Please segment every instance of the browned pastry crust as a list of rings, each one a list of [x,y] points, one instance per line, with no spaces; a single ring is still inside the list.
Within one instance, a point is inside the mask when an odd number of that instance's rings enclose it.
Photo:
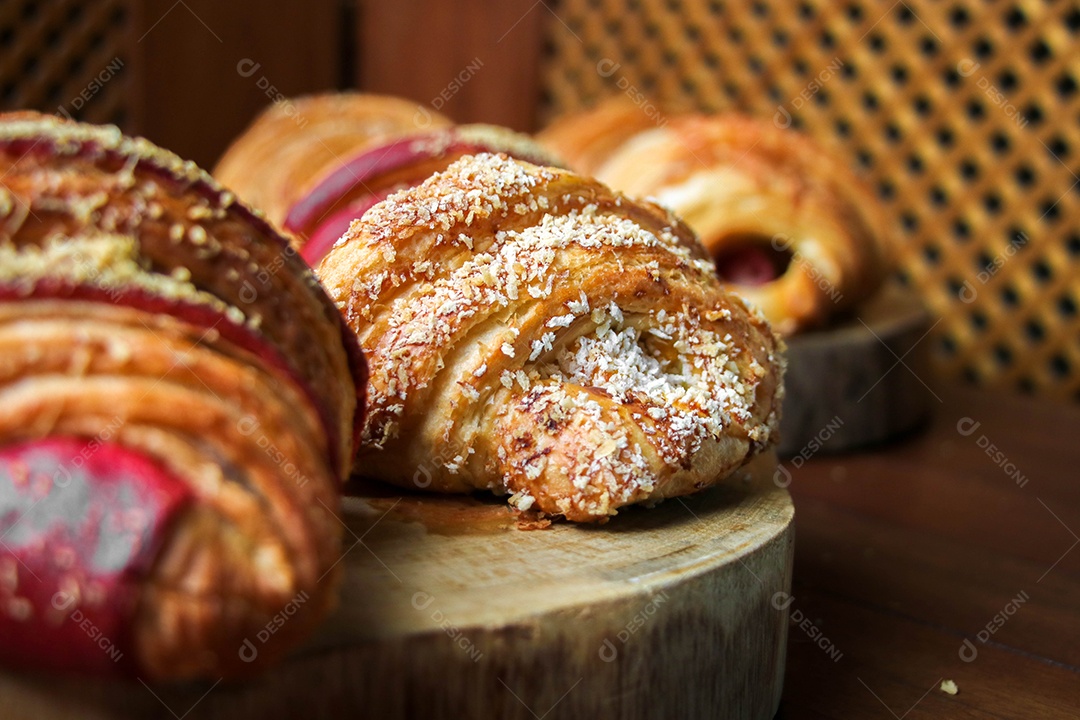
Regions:
[[[343,157],[312,183],[308,192],[295,203],[287,215],[283,225],[309,264],[316,265],[348,227],[351,221],[394,191],[420,183],[432,174],[444,169],[461,156],[485,152],[500,152],[534,163],[560,165],[560,161],[528,136],[501,127],[481,124],[467,124],[403,135],[371,143]]]
[[[582,175],[593,176],[609,157],[634,135],[666,123],[666,117],[648,113],[625,96],[621,95],[605,99],[586,111],[570,114],[557,118],[535,136],[537,141],[567,162],[569,168]]]
[[[849,169],[802,134],[739,115],[689,115],[673,118],[664,127],[637,134],[609,156],[596,170],[596,177],[633,196],[654,198],[683,218],[698,234],[723,271],[725,258],[750,247],[771,256],[778,266],[776,278],[757,285],[731,283],[731,287],[757,305],[778,330],[787,335],[819,324],[865,299],[880,285],[887,271],[885,233],[875,200]]]
[[[124,651],[142,678],[218,677],[247,671],[278,656],[308,632],[334,602],[342,526],[334,514],[339,486],[351,467],[354,422],[362,419],[353,382],[365,382],[361,356],[350,354],[338,313],[285,241],[200,170],[145,141],[122,136],[117,129],[60,122],[41,115],[0,116],[0,428],[0,447],[61,437],[94,438],[105,453],[109,444],[142,454],[182,482],[191,500],[155,532],[157,549],[144,576],[123,578],[121,590],[135,594]],[[60,586],[85,614],[125,612],[95,584],[61,568]],[[239,651],[297,597],[300,603],[250,666]],[[50,608],[33,607],[15,621],[61,623]],[[65,647],[55,647],[57,663],[64,666]]]
[[[225,153],[214,170],[214,176],[224,185],[240,195],[242,199],[263,211],[276,227],[280,227],[293,204],[305,195],[315,181],[353,152],[373,142],[424,129],[451,126],[450,120],[413,102],[393,97],[359,93],[331,93],[298,98],[287,104],[275,104],[265,110]]]
[[[686,494],[716,483],[774,441],[783,382],[780,346],[763,318],[721,287],[694,236],[674,216],[649,203],[636,203],[596,182],[565,171],[483,154],[464,158],[418,186],[393,195],[356,222],[318,268],[318,274],[374,364],[369,386],[370,412],[357,465],[361,473],[399,484],[453,492],[487,489],[512,495],[511,504],[580,521],[603,520],[623,506]]]
[[[43,244],[57,235],[75,236],[90,230],[132,236],[135,240],[129,275],[149,268],[151,285],[173,271],[181,281],[170,292],[183,296],[198,289],[229,307],[230,320],[263,334],[316,396],[321,412],[335,411],[326,423],[335,464],[345,468],[352,446],[351,433],[342,429],[352,427],[356,404],[340,401],[341,388],[351,373],[348,359],[342,352],[336,314],[311,271],[272,228],[198,167],[142,139],[123,136],[117,128],[62,122],[47,116],[27,117],[23,112],[12,121],[1,115],[0,140],[13,149],[0,160],[0,237],[18,247]]]

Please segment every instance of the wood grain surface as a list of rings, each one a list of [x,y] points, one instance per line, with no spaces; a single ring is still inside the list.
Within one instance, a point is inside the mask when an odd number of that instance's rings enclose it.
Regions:
[[[827,326],[796,335],[788,340],[788,370],[779,450],[782,457],[809,455],[823,448],[830,451],[858,448],[888,440],[911,430],[926,418],[934,394],[919,377],[924,373],[930,344],[924,342],[933,322],[916,294],[891,281],[850,316],[830,322]]]
[[[346,581],[339,609],[303,651],[267,674],[243,683],[164,686],[0,674],[0,694],[9,709],[3,718],[122,718],[163,717],[220,718],[368,717],[375,718],[643,718],[712,717],[771,718],[776,711],[782,686],[793,547],[792,508],[789,493],[775,484],[775,458],[765,456],[715,489],[649,509],[629,508],[604,526],[553,525],[525,530],[501,501],[401,494],[395,489],[364,487],[344,505]],[[258,652],[259,638],[237,652]]]
[[[815,457],[800,468],[788,467],[799,522],[791,618],[810,625],[790,627],[788,678],[779,718],[1051,718],[1080,718],[1080,445],[1074,437],[1080,422],[1080,408],[999,393],[938,389],[934,420],[921,434],[870,453]],[[953,680],[959,688],[955,697],[940,690],[942,680]],[[811,626],[828,640],[814,641]]]

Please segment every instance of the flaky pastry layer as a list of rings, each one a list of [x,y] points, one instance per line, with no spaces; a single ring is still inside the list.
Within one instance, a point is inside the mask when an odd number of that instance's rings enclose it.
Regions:
[[[693,228],[713,257],[721,259],[728,253],[751,245],[766,253],[786,253],[788,262],[779,277],[759,285],[733,284],[729,286],[760,307],[777,329],[787,335],[824,323],[830,317],[857,305],[880,286],[888,267],[884,228],[875,200],[849,169],[800,133],[740,115],[689,115],[672,118],[665,126],[636,135],[611,154],[596,170],[597,178],[633,196],[650,197],[673,210]]]
[[[402,485],[461,493],[480,488],[510,494],[513,505],[582,521],[604,520],[623,506],[687,494],[716,483],[776,440],[783,371],[781,345],[762,316],[722,288],[694,234],[671,214],[650,203],[635,202],[593,180],[563,171],[484,154],[463,158],[417,187],[397,193],[367,212],[324,259],[317,272],[371,360],[368,419],[356,468],[362,473]]]

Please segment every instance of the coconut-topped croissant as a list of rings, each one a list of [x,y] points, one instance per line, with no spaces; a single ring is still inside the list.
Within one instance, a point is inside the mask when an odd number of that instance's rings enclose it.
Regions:
[[[573,173],[486,154],[463,158],[418,186],[393,195],[356,220],[316,271],[373,363],[368,389],[370,403],[361,452],[363,472],[390,482],[452,492],[486,489],[509,494],[513,505],[579,521],[603,520],[623,506],[687,494],[716,483],[776,440],[783,362],[777,340],[762,316],[721,287],[701,246],[683,223],[655,205],[636,202]]]
[[[113,128],[62,122],[32,113],[0,116],[0,540],[0,661],[21,668],[133,674],[149,679],[232,676],[280,655],[308,632],[334,601],[342,527],[335,515],[340,484],[351,469],[355,431],[363,413],[355,390],[365,384],[363,362],[352,336],[308,269],[279,235],[193,164]]]

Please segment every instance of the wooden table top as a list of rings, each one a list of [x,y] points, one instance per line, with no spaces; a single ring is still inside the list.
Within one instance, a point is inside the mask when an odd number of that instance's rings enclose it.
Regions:
[[[812,718],[1080,718],[1080,436],[1080,407],[968,389],[941,393],[928,427],[917,435],[870,452],[787,461],[796,511],[796,541],[786,682],[779,719]],[[943,680],[953,680],[959,690],[954,696],[940,689]]]

